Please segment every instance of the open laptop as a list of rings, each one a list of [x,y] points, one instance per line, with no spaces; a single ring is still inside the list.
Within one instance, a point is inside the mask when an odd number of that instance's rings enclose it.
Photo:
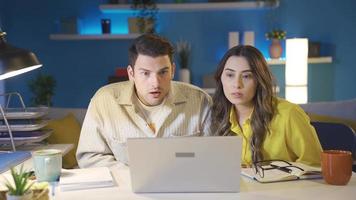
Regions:
[[[242,143],[242,138],[235,136],[227,136],[225,137],[184,137],[162,138],[131,138],[127,140],[128,146],[128,153],[132,188],[133,192],[141,193],[148,192],[239,192],[240,188],[241,155]]]

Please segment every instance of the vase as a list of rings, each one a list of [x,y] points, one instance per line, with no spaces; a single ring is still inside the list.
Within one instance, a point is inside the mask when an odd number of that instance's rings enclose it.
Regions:
[[[281,57],[283,51],[282,46],[280,42],[280,40],[276,39],[272,39],[272,42],[269,49],[269,53],[271,58],[277,59]]]
[[[187,83],[190,83],[190,73],[189,69],[183,68],[184,69],[180,69],[180,73],[179,75],[180,81]]]

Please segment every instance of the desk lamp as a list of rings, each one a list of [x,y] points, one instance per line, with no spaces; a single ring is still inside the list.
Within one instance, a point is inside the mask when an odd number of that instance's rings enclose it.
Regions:
[[[0,80],[2,80],[24,73],[38,68],[42,66],[38,60],[35,54],[27,50],[15,47],[7,43],[5,37],[6,33],[0,30]],[[4,109],[0,103],[0,111],[8,130],[10,137],[13,152],[16,151],[12,133],[8,122],[5,116]]]

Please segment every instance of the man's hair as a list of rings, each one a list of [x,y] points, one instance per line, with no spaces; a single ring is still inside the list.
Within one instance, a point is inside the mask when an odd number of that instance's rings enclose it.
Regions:
[[[133,68],[139,54],[154,57],[163,56],[168,55],[171,63],[173,63],[173,57],[174,49],[170,42],[164,38],[160,36],[153,34],[143,34],[134,40],[134,42],[129,49],[129,63]]]

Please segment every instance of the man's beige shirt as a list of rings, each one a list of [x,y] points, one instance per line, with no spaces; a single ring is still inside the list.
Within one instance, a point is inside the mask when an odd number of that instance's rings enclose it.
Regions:
[[[160,112],[160,121],[157,123],[162,123],[156,134],[151,130],[142,116],[137,105],[133,104],[132,98],[135,94],[133,81],[126,81],[105,86],[98,90],[91,100],[82,126],[80,138],[76,155],[80,167],[111,166],[117,164],[128,164],[126,143],[127,138],[144,137],[164,137],[187,136],[194,136],[211,135],[210,128],[210,112],[212,101],[209,95],[197,87],[188,84],[172,81],[171,89],[163,106]]]

